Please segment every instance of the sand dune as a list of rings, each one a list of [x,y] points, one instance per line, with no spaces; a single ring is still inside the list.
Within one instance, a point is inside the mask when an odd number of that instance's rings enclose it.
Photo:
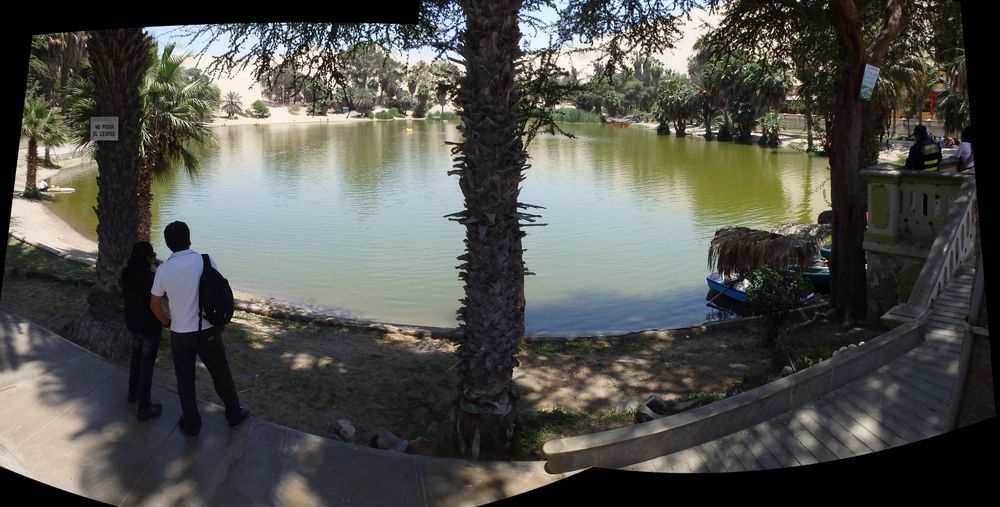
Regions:
[[[722,16],[710,15],[704,9],[691,12],[691,19],[681,27],[683,38],[675,42],[675,47],[655,56],[667,68],[686,75],[688,58],[693,54],[693,46],[698,38],[705,30],[704,24],[715,25]],[[264,99],[261,87],[254,78],[252,68],[248,67],[228,75],[213,76],[213,84],[219,87],[223,95],[229,92],[235,92],[240,95],[241,101],[246,110],[254,101]],[[342,114],[332,114],[325,117],[313,117],[306,115],[304,109],[298,114],[288,113],[286,107],[271,107],[271,117],[266,119],[241,118],[236,120],[227,120],[219,117],[211,124],[214,126],[256,124],[333,122],[354,120],[354,114],[349,118]],[[593,63],[598,55],[595,51],[566,54],[559,61],[560,65],[575,67],[581,77],[586,77],[592,73]],[[205,70],[214,58],[209,56],[191,58],[186,64]],[[172,42],[170,38],[166,36],[161,42]],[[410,63],[415,63],[414,56],[409,57]],[[453,110],[451,106],[446,106],[445,110]]]

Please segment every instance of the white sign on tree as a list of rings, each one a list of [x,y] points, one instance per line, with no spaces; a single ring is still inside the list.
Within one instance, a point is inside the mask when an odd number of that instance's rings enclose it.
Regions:
[[[870,100],[875,86],[877,82],[877,78],[879,74],[880,68],[879,68],[866,64],[862,80],[860,95],[860,99],[864,101]]]
[[[91,141],[118,141],[118,117],[91,117]]]

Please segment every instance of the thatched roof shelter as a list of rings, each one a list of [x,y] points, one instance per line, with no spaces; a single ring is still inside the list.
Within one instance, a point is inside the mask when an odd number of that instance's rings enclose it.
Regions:
[[[771,233],[779,234],[787,236],[793,236],[804,241],[810,241],[820,245],[832,236],[832,224],[814,224],[786,223],[777,225],[770,230]]]
[[[718,230],[711,242],[708,254],[709,268],[715,267],[719,273],[728,278],[732,276],[744,278],[753,271],[763,266],[784,267],[791,265],[807,266],[812,264],[813,260],[818,253],[818,241],[795,235],[786,235],[743,227],[725,227]]]

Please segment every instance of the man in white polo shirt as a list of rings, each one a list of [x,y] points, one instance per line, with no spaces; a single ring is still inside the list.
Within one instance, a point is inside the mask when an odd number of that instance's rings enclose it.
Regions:
[[[171,346],[182,413],[179,423],[180,430],[188,436],[197,436],[200,430],[201,422],[195,395],[195,357],[199,356],[212,377],[216,392],[225,404],[225,413],[231,427],[238,427],[249,416],[249,408],[241,406],[228,364],[221,337],[222,329],[216,329],[206,320],[199,317],[199,285],[203,267],[202,255],[190,249],[190,230],[184,222],[176,221],[166,227],[164,233],[166,244],[173,253],[156,271],[150,301],[152,311],[171,332]],[[167,297],[170,314],[170,319],[162,312],[161,301],[162,297]],[[210,259],[212,267],[217,269],[214,259]]]

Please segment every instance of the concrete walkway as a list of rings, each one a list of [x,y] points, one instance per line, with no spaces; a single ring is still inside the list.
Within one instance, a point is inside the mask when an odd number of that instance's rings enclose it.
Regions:
[[[43,327],[0,306],[0,466],[52,486],[113,505],[285,505],[479,505],[543,486],[568,475],[550,475],[543,470],[543,462],[489,462],[425,457],[379,450],[328,440],[252,417],[237,430],[229,429],[220,406],[200,401],[204,425],[198,438],[188,438],[178,431],[179,403],[176,393],[155,385],[152,398],[164,404],[162,416],[140,424],[135,419],[135,405],[126,404],[127,370],[70,342]]]
[[[964,319],[968,315],[974,275],[971,265],[966,264],[934,304],[924,343],[874,372],[784,414],[716,440],[625,468],[629,470],[664,472],[735,472],[798,466],[852,457],[920,441],[953,430],[955,411],[960,401],[956,387],[961,382],[959,365],[965,336]]]

